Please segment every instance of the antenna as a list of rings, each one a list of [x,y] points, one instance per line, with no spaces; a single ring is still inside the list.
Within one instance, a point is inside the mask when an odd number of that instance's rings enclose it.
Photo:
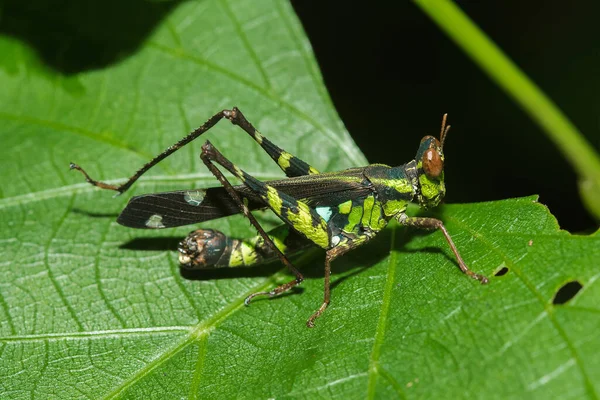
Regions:
[[[446,112],[443,116],[442,120],[440,136],[441,147],[443,150],[445,139],[449,130],[451,126],[450,125],[446,125],[447,118],[447,114]]]

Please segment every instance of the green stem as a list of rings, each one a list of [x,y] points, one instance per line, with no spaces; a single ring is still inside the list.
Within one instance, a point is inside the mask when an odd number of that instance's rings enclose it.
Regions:
[[[600,220],[600,158],[593,148],[578,130],[560,110],[469,18],[452,0],[415,0],[416,4],[446,32],[482,69],[538,123],[567,159],[579,175],[581,193],[588,208]]]

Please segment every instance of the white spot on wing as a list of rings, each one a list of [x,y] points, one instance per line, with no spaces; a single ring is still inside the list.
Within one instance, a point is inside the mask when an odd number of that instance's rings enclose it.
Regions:
[[[165,226],[162,222],[163,217],[161,216],[162,215],[154,214],[146,221],[145,225],[149,228],[157,229],[161,228],[165,228]]]
[[[201,190],[190,190],[192,191],[187,191],[184,196],[184,200],[189,204],[193,206],[198,206],[201,204],[205,197],[205,191]]]

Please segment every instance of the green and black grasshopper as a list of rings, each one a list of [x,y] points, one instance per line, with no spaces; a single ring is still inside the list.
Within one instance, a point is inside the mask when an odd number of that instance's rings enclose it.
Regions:
[[[237,167],[226,158],[207,140],[202,147],[200,157],[223,187],[186,190],[141,195],[132,198],[117,220],[122,225],[135,228],[158,229],[192,224],[243,212],[260,234],[247,240],[232,239],[217,231],[203,228],[192,232],[179,244],[179,259],[182,267],[192,269],[250,266],[278,259],[296,276],[293,280],[266,292],[254,293],[245,300],[247,306],[253,297],[264,295],[276,296],[303,282],[303,274],[289,261],[288,256],[310,246],[317,245],[326,251],[325,261],[324,302],[307,321],[308,327],[313,327],[315,319],[323,313],[330,301],[330,284],[331,262],[338,257],[372,239],[393,218],[403,225],[426,229],[441,229],[463,273],[483,283],[489,282],[485,276],[474,273],[467,267],[442,222],[433,218],[409,217],[405,212],[409,203],[414,202],[425,208],[437,206],[445,195],[443,146],[449,127],[444,114],[439,140],[431,135],[422,139],[414,160],[398,167],[376,164],[335,172],[321,173],[313,167],[277,146],[259,133],[237,108],[216,113],[203,125],[147,163],[123,184],[117,186],[93,180],[79,165],[71,163],[69,168],[81,171],[88,182],[95,186],[123,193],[143,174],[163,159],[200,136],[224,118],[239,126],[253,138],[281,168],[288,179],[262,182]],[[269,208],[286,224],[266,233],[250,211]],[[218,168],[217,164],[225,168],[241,181],[241,185],[233,186]]]

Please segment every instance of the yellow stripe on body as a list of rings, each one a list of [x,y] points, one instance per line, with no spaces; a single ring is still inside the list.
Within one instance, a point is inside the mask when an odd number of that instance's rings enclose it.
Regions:
[[[320,247],[327,249],[330,243],[329,234],[326,222],[319,215],[319,222],[315,227],[313,224],[313,218],[310,207],[301,201],[297,201],[297,209],[295,212],[287,207],[287,219],[294,229]],[[283,202],[276,189],[267,185],[267,201],[277,215],[285,219],[283,212]]]
[[[358,224],[360,224],[361,219],[363,215],[363,207],[359,205],[354,205],[351,209],[349,214],[348,215],[348,224],[342,229],[345,231],[351,233],[349,232],[354,232],[355,229]]]
[[[382,179],[372,178],[371,180],[374,184],[394,188],[397,192],[402,193],[413,193],[413,188],[411,182],[407,179]]]
[[[366,197],[363,202],[363,209],[364,209],[361,222],[363,226],[369,226],[369,224],[371,217],[372,210],[375,203],[375,200],[373,195]]]
[[[239,250],[236,248],[234,248],[231,253],[229,261],[229,267],[237,267],[244,266],[243,257],[243,252]]]
[[[383,229],[387,224],[387,220],[383,218],[381,206],[380,202],[376,200],[372,208],[369,225],[372,229],[377,230]]]
[[[257,261],[257,255],[254,246],[252,246],[252,244],[245,242],[247,241],[242,241],[240,247],[240,252],[242,257],[243,263],[243,265],[252,265],[256,263]]]
[[[352,208],[352,200],[349,200],[345,202],[338,205],[338,210],[340,214],[349,214]]]
[[[383,205],[383,209],[386,216],[390,217],[405,211],[407,207],[408,203],[407,201],[403,200],[389,200]]]

